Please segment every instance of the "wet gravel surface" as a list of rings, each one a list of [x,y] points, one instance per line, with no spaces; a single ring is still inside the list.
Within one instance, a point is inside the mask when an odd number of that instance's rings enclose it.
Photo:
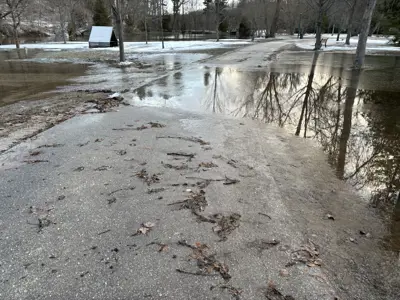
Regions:
[[[75,117],[46,131],[32,140],[20,144],[1,156],[0,227],[0,298],[11,299],[322,299],[396,299],[395,257],[379,249],[379,238],[384,229],[363,204],[344,184],[335,179],[322,153],[306,142],[289,136],[282,130],[253,121],[194,114],[170,109],[128,107],[116,112]],[[370,233],[369,237],[359,235],[360,229]],[[335,220],[325,216],[329,212]],[[385,270],[378,275],[376,269]]]

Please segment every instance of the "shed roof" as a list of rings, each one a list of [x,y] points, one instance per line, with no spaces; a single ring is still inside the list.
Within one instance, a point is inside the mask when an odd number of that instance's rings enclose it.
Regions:
[[[113,27],[109,26],[93,26],[91,32],[89,39],[89,42],[110,42],[113,32]]]

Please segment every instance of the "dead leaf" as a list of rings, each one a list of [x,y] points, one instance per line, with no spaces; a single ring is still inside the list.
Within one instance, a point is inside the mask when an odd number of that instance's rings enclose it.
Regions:
[[[147,228],[151,228],[155,226],[155,224],[151,222],[145,222],[147,223],[143,223],[143,226]]]
[[[133,236],[143,234],[143,235],[147,235],[147,233],[149,233],[155,225],[154,223],[150,222],[145,222],[147,223],[143,223],[141,226]]]
[[[168,250],[168,245],[164,244],[161,244],[159,245],[160,247],[158,251],[159,252],[167,252]]]
[[[328,214],[326,215],[327,219],[334,220],[335,220],[334,216],[330,214]]]

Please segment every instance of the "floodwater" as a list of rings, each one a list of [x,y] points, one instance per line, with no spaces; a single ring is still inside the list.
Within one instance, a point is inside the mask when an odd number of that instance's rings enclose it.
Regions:
[[[164,33],[164,40],[168,41],[177,40],[201,40],[216,39],[216,33],[212,32],[205,32],[207,33],[184,34],[180,34]],[[21,45],[30,43],[53,42],[62,42],[63,40],[58,37],[52,36],[50,37],[21,37],[20,40]],[[135,34],[125,33],[124,37],[126,42],[143,42],[147,39],[144,33]],[[147,38],[149,42],[150,41],[161,41],[162,37],[161,32],[150,32]],[[10,38],[6,38],[0,41],[0,45],[4,45],[13,44],[14,40]],[[236,36],[224,33],[222,35],[220,32],[220,39],[236,39]],[[75,38],[74,41],[88,41],[89,37],[89,32],[83,36]]]
[[[26,60],[34,57],[39,51],[35,50],[21,49],[19,51],[15,50],[9,51],[0,51],[0,106],[6,105],[23,100],[36,100],[41,98],[43,92],[51,91],[60,86],[68,84],[70,79],[84,74],[89,66],[82,64],[60,63],[55,64],[49,63],[42,63]]]
[[[400,252],[400,64],[400,56],[369,56],[366,61],[365,70],[361,73],[352,72],[347,66],[351,66],[353,57],[348,54],[321,53],[314,55],[309,52],[287,52],[282,54],[269,70],[261,70],[257,72],[240,71],[226,67],[196,67],[179,71],[135,90],[132,101],[133,105],[163,106],[256,119],[283,127],[292,133],[314,141],[326,152],[331,164],[339,178],[348,181],[376,210],[387,221],[388,229],[385,247]]]

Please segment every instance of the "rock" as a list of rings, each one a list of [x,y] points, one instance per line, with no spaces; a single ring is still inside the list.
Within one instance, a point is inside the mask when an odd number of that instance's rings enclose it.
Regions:
[[[124,99],[121,95],[120,93],[115,93],[113,94],[108,96],[108,99],[112,99],[120,101],[124,100]]]
[[[283,277],[288,277],[290,275],[288,270],[286,269],[282,269],[279,271],[279,275]]]

